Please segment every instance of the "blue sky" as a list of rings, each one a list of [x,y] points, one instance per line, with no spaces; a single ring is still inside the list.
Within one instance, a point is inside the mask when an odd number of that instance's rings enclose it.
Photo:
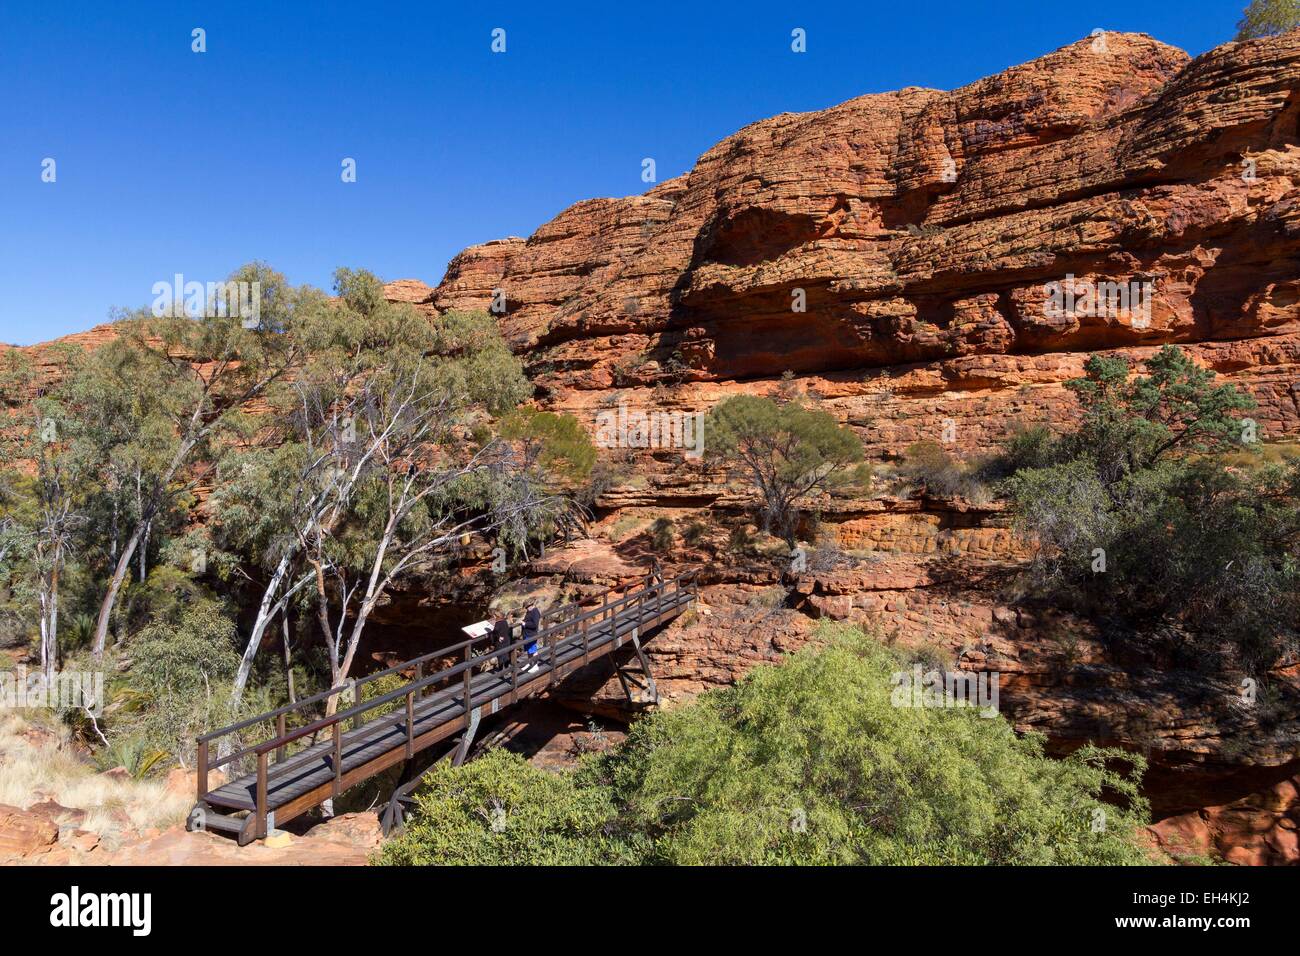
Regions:
[[[327,287],[336,265],[370,268],[386,279],[416,277],[436,285],[450,257],[466,245],[512,234],[524,236],[577,199],[642,192],[641,159],[653,156],[660,180],[685,172],[708,146],[748,123],[781,112],[820,109],[861,94],[911,85],[950,89],[1055,49],[1098,28],[1145,32],[1196,55],[1231,38],[1245,0],[948,2],[818,4],[813,2],[524,4],[476,3],[256,3],[38,3],[4,0],[0,16],[0,341],[26,345],[104,322],[111,307],[146,305],[154,283],[178,273],[204,282],[221,278],[244,261],[264,259],[296,281]],[[807,54],[789,51],[794,27],[807,30]],[[191,30],[206,29],[207,53],[191,52]],[[491,30],[506,29],[506,53],[491,53]],[[357,162],[357,182],[339,179],[344,156]],[[41,163],[56,160],[57,182],[41,182]]]

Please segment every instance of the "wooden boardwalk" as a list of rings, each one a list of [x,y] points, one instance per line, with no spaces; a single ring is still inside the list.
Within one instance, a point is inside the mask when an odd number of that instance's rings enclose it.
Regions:
[[[271,829],[401,762],[410,770],[414,756],[460,732],[456,762],[465,757],[481,719],[549,688],[569,673],[628,644],[634,645],[645,674],[645,687],[655,692],[639,642],[648,632],[682,614],[696,598],[693,572],[662,582],[647,581],[615,598],[608,590],[596,606],[570,605],[549,613],[537,638],[537,655],[529,657],[523,639],[501,649],[489,647],[490,635],[465,641],[368,676],[347,687],[337,688],[202,736],[198,742],[198,799],[189,826],[235,833],[241,845],[263,837]],[[325,718],[310,720],[310,711],[349,691],[355,702],[366,684],[392,674],[415,674],[406,685]],[[255,758],[257,769],[209,790],[208,779],[212,770]],[[235,749],[242,735],[273,724],[276,730],[269,738]],[[464,657],[458,664],[425,674],[425,669],[454,655]],[[223,740],[235,752],[210,758]],[[618,675],[630,696],[629,677],[621,670]],[[289,721],[305,721],[305,725],[290,729]]]

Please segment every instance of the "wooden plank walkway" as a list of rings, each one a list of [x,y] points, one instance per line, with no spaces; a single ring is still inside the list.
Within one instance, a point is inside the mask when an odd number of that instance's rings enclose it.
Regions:
[[[396,666],[358,681],[355,689],[379,677],[414,670],[416,677],[401,688],[289,732],[286,718],[345,690],[340,688],[205,735],[199,741],[199,793],[195,812],[200,825],[238,834],[241,845],[266,834],[267,830],[459,732],[471,738],[479,720],[544,690],[569,673],[628,644],[638,642],[649,631],[683,613],[696,598],[692,573],[661,582],[649,582],[612,600],[608,591],[596,607],[567,606],[547,615],[555,621],[536,635],[537,655],[528,657],[523,639],[502,650],[486,646],[490,637],[476,638]],[[273,720],[278,732],[269,739],[215,760],[208,759],[211,743]],[[211,789],[207,787],[208,772],[247,756],[257,757],[257,770]],[[464,661],[424,676],[425,664],[461,651]],[[227,814],[250,811],[242,821]]]

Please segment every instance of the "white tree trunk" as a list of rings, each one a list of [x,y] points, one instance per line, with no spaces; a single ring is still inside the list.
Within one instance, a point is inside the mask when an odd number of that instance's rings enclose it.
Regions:
[[[237,708],[252,670],[253,663],[267,628],[275,614],[277,603],[277,596],[288,574],[293,553],[292,550],[281,558],[267,586],[233,683],[231,706],[232,710]]]
[[[105,646],[111,615],[121,588],[130,569],[131,561],[144,533],[144,526],[142,522],[134,530],[120,553],[107,589],[101,603],[96,629],[93,655],[96,660],[101,659]]]

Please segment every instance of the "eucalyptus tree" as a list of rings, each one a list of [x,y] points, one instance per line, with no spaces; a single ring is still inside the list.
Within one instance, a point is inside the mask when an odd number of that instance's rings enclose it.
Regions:
[[[340,269],[336,276],[337,303],[295,329],[305,358],[301,368],[272,389],[275,432],[232,464],[233,475],[216,500],[223,528],[258,553],[268,572],[235,681],[234,700],[241,697],[269,624],[306,588],[328,656],[334,688],[347,682],[372,612],[400,582],[418,572],[427,572],[469,534],[492,534],[513,539],[526,536],[539,524],[561,520],[568,502],[546,490],[536,469],[530,469],[508,442],[482,437],[486,423],[515,407],[531,390],[521,368],[487,315],[450,313],[433,321],[408,305],[384,301],[381,284],[370,273]]]
[[[78,453],[77,432],[79,423],[65,405],[60,387],[42,382],[29,360],[17,352],[8,352],[0,369],[0,402],[15,409],[8,417],[0,442],[0,461],[7,475],[6,484],[11,494],[3,529],[5,561],[19,559],[33,581],[37,599],[41,668],[47,681],[52,680],[58,665],[59,650],[58,637],[62,577],[69,561],[79,545],[79,533],[84,527],[84,460]],[[60,360],[74,367],[81,358],[79,349],[61,349]]]
[[[303,315],[325,307],[323,294],[309,287],[293,287],[265,265],[254,263],[235,271],[230,281],[246,282],[259,291],[257,318],[230,314],[213,303],[199,316],[138,312],[118,322],[116,339],[98,349],[73,387],[84,419],[94,426],[100,446],[100,483],[112,502],[111,571],[100,605],[94,639],[94,656],[102,656],[115,604],[135,556],[143,548],[158,516],[210,477],[224,438],[247,424],[247,410],[299,361],[292,327]]]

